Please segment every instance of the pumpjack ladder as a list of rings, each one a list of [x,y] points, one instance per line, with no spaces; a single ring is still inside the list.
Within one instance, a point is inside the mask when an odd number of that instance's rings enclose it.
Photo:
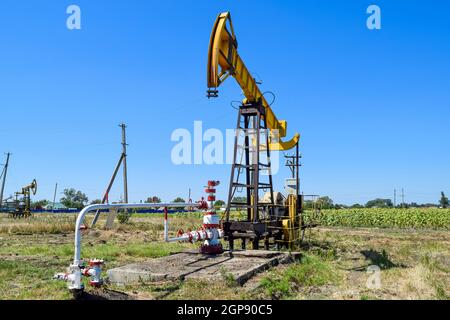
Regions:
[[[277,237],[280,232],[281,222],[273,216],[274,209],[273,186],[269,142],[269,133],[265,109],[260,101],[259,102],[241,106],[239,110],[235,140],[234,151],[225,221],[224,222],[225,239],[229,242],[230,250],[234,250],[234,239],[241,239],[243,249],[245,249],[247,241],[251,240],[254,250],[259,249],[259,241],[264,239],[266,249],[269,249],[269,238]],[[230,215],[232,209],[240,210],[245,209],[247,213],[246,221],[230,221]],[[270,203],[261,203],[259,193],[264,190],[270,192]],[[233,199],[240,190],[245,191],[246,197],[246,202],[237,202]],[[238,161],[239,149],[243,153],[243,157]],[[262,181],[264,171],[268,181]],[[241,181],[243,171],[245,173],[243,181]],[[260,142],[264,138],[264,145]],[[265,157],[260,155],[265,152]],[[244,157],[244,163],[241,162]]]

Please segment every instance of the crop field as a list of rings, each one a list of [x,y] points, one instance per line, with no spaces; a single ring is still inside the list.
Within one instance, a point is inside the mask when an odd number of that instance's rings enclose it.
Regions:
[[[318,221],[322,226],[367,227],[392,228],[400,228],[404,229],[413,228],[419,229],[423,228],[432,229],[450,230],[450,209],[425,208],[403,209],[352,209],[330,210],[324,210],[318,217]]]
[[[119,286],[107,285],[102,289],[87,288],[87,298],[94,299],[109,298],[118,299],[214,299],[219,296],[224,299],[346,299],[364,300],[377,299],[450,299],[450,239],[449,224],[450,210],[426,209],[403,210],[359,209],[355,210],[324,210],[320,217],[321,226],[306,232],[300,260],[292,264],[279,266],[258,275],[242,286],[238,286],[224,273],[222,282],[207,285],[201,281],[144,283],[134,286]],[[3,214],[0,218],[0,299],[73,299],[64,283],[52,279],[54,274],[65,270],[71,262],[73,255],[74,225],[76,216],[41,214],[27,220],[14,220]],[[104,221],[100,221],[98,229],[85,231],[83,237],[82,256],[86,258],[103,258],[106,262],[106,269],[155,258],[198,247],[191,244],[166,244],[161,241],[163,234],[163,221],[160,215],[134,215],[129,223],[115,226],[113,230],[103,229]],[[195,228],[201,223],[198,215],[182,214],[171,217],[171,230],[190,227]],[[379,270],[379,287],[368,286],[370,266],[377,266]]]

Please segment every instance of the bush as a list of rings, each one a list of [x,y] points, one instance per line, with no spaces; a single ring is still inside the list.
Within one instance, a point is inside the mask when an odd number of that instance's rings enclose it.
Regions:
[[[117,218],[120,224],[124,224],[128,223],[131,217],[132,213],[126,210],[122,211],[120,211],[117,216]]]

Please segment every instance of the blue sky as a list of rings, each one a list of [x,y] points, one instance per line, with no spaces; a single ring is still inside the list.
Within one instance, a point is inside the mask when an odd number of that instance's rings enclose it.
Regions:
[[[178,128],[193,129],[194,120],[202,120],[204,128],[232,129],[237,117],[229,102],[241,98],[240,89],[231,79],[220,89],[220,99],[206,100],[206,60],[210,32],[217,13],[231,11],[241,54],[248,67],[264,81],[262,88],[276,93],[274,109],[279,118],[288,120],[290,136],[296,130],[302,134],[303,166],[301,176],[303,191],[307,194],[330,195],[336,202],[349,204],[379,197],[393,198],[393,188],[405,188],[407,202],[438,202],[440,190],[450,192],[450,151],[448,144],[450,133],[450,36],[449,3],[442,1],[209,1],[110,1],[64,0],[17,1],[5,0],[0,11],[0,107],[1,113],[0,152],[13,152],[5,194],[9,195],[36,177],[40,186],[36,199],[52,198],[54,184],[58,181],[60,189],[74,187],[87,193],[90,199],[101,197],[120,153],[120,130],[117,125],[123,121],[128,124],[130,201],[138,201],[154,194],[168,201],[186,194],[191,187],[195,199],[201,196],[202,188],[209,178],[224,181],[218,197],[225,198],[230,170],[230,166],[173,166],[170,157],[174,144],[170,139],[172,131]],[[371,4],[380,5],[382,12],[382,30],[372,32],[366,28],[366,8]],[[79,5],[82,12],[82,29],[71,31],[66,28],[66,8],[71,4]],[[275,178],[277,189],[281,189],[288,172],[283,169]],[[120,178],[109,199],[118,199],[121,193]]]

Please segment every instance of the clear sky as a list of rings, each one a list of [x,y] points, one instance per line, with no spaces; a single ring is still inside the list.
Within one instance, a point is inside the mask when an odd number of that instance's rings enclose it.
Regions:
[[[204,184],[209,178],[224,181],[218,197],[225,198],[231,166],[174,166],[171,161],[171,133],[178,128],[193,129],[194,120],[202,120],[204,128],[232,129],[237,119],[229,101],[242,99],[240,89],[230,78],[221,90],[219,99],[206,100],[206,63],[209,38],[216,15],[223,11],[231,11],[241,54],[250,70],[264,81],[262,88],[276,93],[275,113],[289,124],[289,136],[296,130],[302,134],[303,169],[301,174],[302,190],[307,194],[330,195],[336,202],[350,204],[380,197],[392,198],[394,188],[405,188],[406,202],[438,202],[441,190],[450,193],[450,21],[450,3],[446,1],[363,1],[277,1],[273,0],[219,1],[204,0],[186,1],[4,0],[0,12],[0,153],[13,152],[6,189],[7,196],[36,177],[39,184],[37,199],[52,199],[54,183],[59,182],[60,189],[71,187],[85,191],[90,199],[100,198],[121,152],[119,122],[128,123],[130,200],[134,202],[156,194],[168,202],[178,196],[187,197],[188,188],[192,188],[194,200],[201,196]],[[366,28],[366,9],[371,4],[380,5],[382,12],[382,30],[371,31]],[[66,8],[71,4],[79,4],[82,14],[81,30],[68,30]],[[288,172],[284,169],[274,178],[277,189],[281,189]],[[117,200],[121,195],[120,178],[109,199]]]

